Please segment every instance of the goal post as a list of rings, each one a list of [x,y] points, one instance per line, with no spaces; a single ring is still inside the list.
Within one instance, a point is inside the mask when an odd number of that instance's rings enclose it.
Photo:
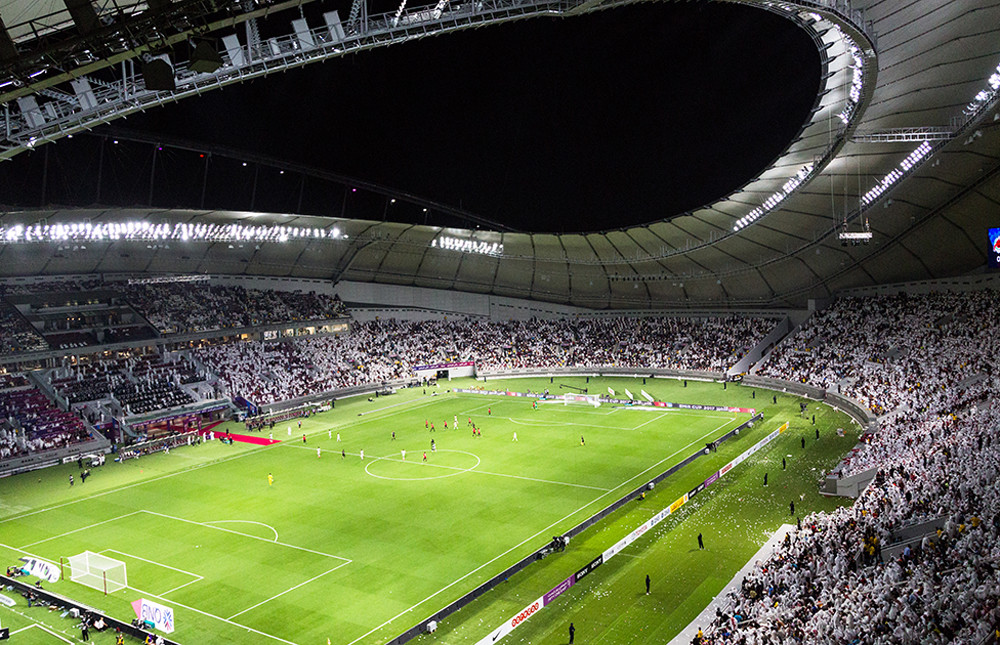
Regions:
[[[586,405],[594,407],[599,407],[601,404],[599,395],[577,394],[568,393],[561,396],[564,406],[573,405]]]
[[[125,563],[94,552],[87,551],[75,556],[70,556],[67,560],[70,567],[70,580],[101,591],[106,595],[127,588],[127,575]]]

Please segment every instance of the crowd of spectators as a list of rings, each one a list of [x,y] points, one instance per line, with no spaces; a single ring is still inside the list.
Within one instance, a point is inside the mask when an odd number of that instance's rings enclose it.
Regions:
[[[249,289],[239,286],[210,285],[204,282],[179,282],[175,283],[135,284],[128,285],[114,284],[115,288],[162,333],[167,334],[246,328],[276,323],[322,320],[346,316],[346,308],[338,297],[310,292]]]
[[[219,376],[224,391],[231,396],[242,396],[259,406],[331,390],[412,377],[416,366],[450,362],[475,362],[480,371],[498,371],[522,368],[584,367],[623,367],[727,370],[775,326],[773,318],[694,318],[668,317],[646,318],[619,317],[603,319],[492,322],[473,320],[443,321],[382,321],[356,322],[348,335],[304,337],[284,343],[240,342],[197,349],[194,354]]]
[[[912,430],[912,449],[890,456],[881,466],[877,477],[852,506],[807,516],[768,560],[758,564],[731,599],[731,608],[718,617],[705,642],[716,644],[809,642],[824,645],[830,643],[910,644],[937,643],[982,643],[1000,621],[1000,494],[995,482],[1000,470],[1000,407],[995,400],[987,409],[973,408],[937,425]],[[936,516],[945,516],[944,528],[927,534],[893,558],[881,558],[881,550],[896,529],[908,522]]]
[[[165,357],[159,354],[140,355],[126,355],[74,365],[67,364],[49,371],[45,377],[56,392],[71,405],[88,402],[110,400],[116,412],[128,416],[144,414],[153,411],[186,405],[194,402],[194,398],[180,386],[206,380],[207,374],[176,354],[169,354]]]
[[[731,598],[728,610],[718,614],[704,641],[712,644],[816,643],[919,644],[986,643],[1000,624],[1000,466],[1000,364],[1000,322],[995,315],[999,294],[990,290],[972,293],[845,299],[811,322],[780,353],[768,373],[820,386],[845,378],[858,379],[848,390],[878,411],[896,410],[883,418],[862,449],[852,453],[845,475],[876,469],[875,479],[851,506],[806,516],[770,558],[758,563]],[[883,551],[901,528],[923,522],[929,527],[904,547]]]
[[[824,389],[839,387],[842,393],[861,401],[878,415],[902,406],[913,409],[934,405],[935,399],[950,396],[955,387],[972,377],[995,375],[994,367],[982,348],[994,341],[996,326],[993,319],[1000,304],[1000,294],[990,289],[972,295],[944,293],[841,299],[828,309],[815,315],[802,329],[778,346],[759,371],[758,375],[800,382]]]
[[[339,297],[312,292],[246,288],[242,286],[214,285],[204,281],[133,284],[119,281],[85,280],[70,279],[26,284],[0,284],[0,354],[47,349],[50,345],[56,349],[70,349],[99,344],[96,335],[85,331],[72,335],[53,336],[47,343],[12,305],[3,300],[1,296],[53,293],[78,293],[94,289],[115,292],[136,311],[140,313],[162,334],[191,333],[229,329],[247,328],[280,323],[299,323],[347,317],[349,312]],[[155,335],[145,324],[118,327],[101,324],[105,343],[131,342],[152,339]]]
[[[6,382],[12,389],[0,389],[0,459],[61,447],[88,439],[89,435],[81,419],[71,412],[65,412],[54,406],[50,400],[36,388],[28,386],[22,374],[5,375]]]
[[[39,351],[48,349],[48,345],[45,340],[23,316],[16,308],[5,301],[0,300],[0,354],[9,354],[21,352]]]

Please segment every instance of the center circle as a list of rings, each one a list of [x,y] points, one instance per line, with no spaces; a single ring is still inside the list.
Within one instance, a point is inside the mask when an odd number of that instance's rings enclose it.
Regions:
[[[474,470],[482,462],[475,453],[459,450],[438,449],[427,453],[430,461],[426,462],[422,461],[422,451],[414,451],[410,453],[416,459],[404,461],[399,452],[382,457],[377,457],[365,466],[366,473],[374,478],[402,481],[412,481],[438,479],[454,476]],[[412,476],[420,473],[425,473],[420,476]]]

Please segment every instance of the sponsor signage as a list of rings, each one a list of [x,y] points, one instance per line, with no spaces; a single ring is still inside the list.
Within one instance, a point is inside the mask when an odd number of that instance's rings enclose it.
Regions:
[[[671,504],[669,508],[670,513],[674,513],[685,504],[688,500],[688,496],[686,494],[681,497]]]
[[[602,557],[603,561],[606,562],[613,557],[623,549],[629,542],[627,537],[619,541],[603,552]]]
[[[705,480],[702,487],[707,487],[709,486],[719,479],[721,475],[719,471],[718,471],[712,475]]]
[[[480,640],[476,645],[492,645],[508,634],[528,618],[539,610],[544,606],[544,597],[541,597],[526,607],[512,618],[507,621],[500,627],[495,630],[489,635]]]
[[[138,618],[143,621],[147,621],[153,624],[155,628],[168,634],[173,632],[175,625],[173,609],[145,599],[140,599],[132,603],[133,608]]]
[[[571,575],[543,596],[543,605],[546,606],[555,599],[575,584],[576,580],[575,575]]]
[[[20,568],[28,574],[53,583],[59,581],[60,577],[60,569],[55,565],[46,561],[26,556],[18,559],[25,565]]]
[[[574,576],[576,582],[578,582],[591,573],[603,563],[604,559],[603,555],[600,555],[586,566],[577,572]]]
[[[445,369],[449,369],[465,367],[472,367],[475,363],[471,361],[464,362],[456,362],[444,363],[425,365],[421,365],[413,367],[413,371],[423,371]]]
[[[633,400],[635,398],[632,394],[628,389],[625,389],[624,391],[629,400]]]
[[[728,472],[733,468],[734,464],[735,463],[731,462],[725,466],[721,469],[720,468],[719,475],[720,477]]]
[[[16,604],[15,600],[5,595],[0,594],[0,603],[8,607],[14,607]]]

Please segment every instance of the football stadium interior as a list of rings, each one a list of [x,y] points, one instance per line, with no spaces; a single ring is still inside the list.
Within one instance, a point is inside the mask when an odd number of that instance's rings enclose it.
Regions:
[[[997,643],[1000,634],[1000,5],[982,0],[749,0],[685,3],[620,0],[456,0],[383,6],[375,0],[0,0],[0,513],[0,640],[31,644],[64,642],[291,645],[540,644]],[[639,93],[622,93],[657,147],[683,129],[722,183],[662,180],[682,205],[671,211],[627,181],[668,174],[640,142],[607,133],[625,114],[562,109],[562,82],[614,96],[611,80],[587,81],[591,63]],[[690,105],[712,85],[670,85],[641,48],[598,57],[659,22],[673,23],[677,67],[729,57],[717,78],[733,86],[713,124],[657,116],[662,101]],[[355,67],[371,102],[346,94],[336,114],[372,112],[383,123],[322,134],[283,101],[323,115],[319,75]],[[440,75],[471,76],[503,89],[472,108],[458,88],[413,120],[394,99]],[[520,156],[448,127],[473,120],[482,131],[527,128],[542,98],[553,101],[544,129],[520,132]],[[532,56],[576,28],[548,60],[510,72],[537,80],[514,91],[486,59]],[[410,129],[444,141],[452,166],[427,152],[381,147]],[[453,199],[436,184],[378,176],[365,163],[452,177]],[[540,175],[545,199],[528,192],[531,157],[587,176]],[[584,172],[605,141],[619,154],[603,168],[622,191]],[[553,157],[544,130],[564,128],[582,143]],[[351,154],[296,158],[295,150],[339,139]],[[389,68],[410,63],[425,69],[403,92]],[[525,106],[512,127],[489,107],[509,98]],[[497,183],[474,191],[470,149]],[[798,37],[790,67],[772,71],[768,58]],[[785,88],[806,93],[801,111],[782,109]],[[757,101],[775,101],[772,113],[746,121]],[[196,132],[234,129],[231,141]],[[735,38],[744,24],[755,49]],[[272,129],[282,155],[265,148]]]

